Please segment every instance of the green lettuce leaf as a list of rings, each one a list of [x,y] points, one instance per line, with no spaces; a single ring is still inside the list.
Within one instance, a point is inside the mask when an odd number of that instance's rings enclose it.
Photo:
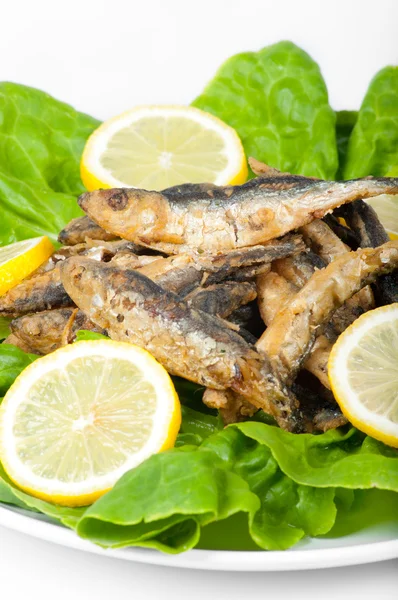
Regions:
[[[199,539],[201,525],[226,518],[241,511],[253,516],[259,507],[259,500],[243,479],[231,471],[227,471],[212,452],[186,447],[180,450],[174,450],[153,456],[137,468],[124,475],[112,490],[88,509],[78,524],[78,534],[108,548],[135,545],[153,547],[169,552],[179,552],[194,547]]]
[[[8,477],[0,462],[0,502],[20,507],[30,511],[42,513],[51,519],[64,525],[74,529],[87,508],[73,508],[56,505],[34,497],[20,490]]]
[[[237,427],[231,427],[205,441],[201,448],[210,449],[224,462],[225,467],[239,474],[249,485],[260,501],[260,507],[249,526],[251,536],[258,546],[265,549],[281,550],[292,546],[306,535],[315,536],[329,531],[334,523],[336,515],[334,500],[335,491],[333,487],[322,489],[298,484],[282,472],[269,446],[259,443],[255,443]],[[261,429],[267,425],[250,423]]]
[[[1,343],[0,346],[0,396],[4,396],[4,395],[17,377],[26,367],[39,357],[33,354],[28,354],[13,345]]]
[[[366,509],[359,511],[354,530],[366,527],[369,513],[376,503],[367,500],[368,490],[390,490],[396,493],[380,492],[385,510],[384,516],[376,512],[372,518],[374,523],[391,518],[397,505],[398,477],[398,452],[352,429],[345,432],[333,431],[317,436],[292,434],[262,423],[245,423],[231,426],[206,438],[200,447],[186,446],[150,458],[134,470],[126,474],[114,488],[85,512],[77,526],[80,535],[104,546],[144,545],[170,552],[182,551],[199,543],[200,547],[210,546],[215,535],[215,547],[220,547],[219,537],[228,530],[227,539],[231,540],[231,527],[243,533],[243,547],[250,547],[250,543],[264,549],[286,549],[306,535],[317,536],[344,534],[345,529],[354,529],[350,519],[343,516],[336,521],[337,515],[353,514],[356,506],[364,504]],[[365,489],[358,501],[352,490]],[[198,543],[199,531],[204,527],[204,539]],[[235,476],[227,482],[225,473]],[[246,514],[244,521],[238,513]]]
[[[177,439],[176,446],[179,447],[188,444],[200,445],[205,439],[214,433],[223,429],[223,425],[221,419],[217,416],[202,413],[182,404],[181,408],[182,414],[182,421],[180,431]]]
[[[339,161],[339,168],[336,177],[338,180],[342,180],[345,166],[349,140],[358,117],[358,111],[344,111],[346,110],[336,112],[336,137]]]
[[[297,482],[305,485],[325,488],[330,486],[352,489],[367,489],[376,488],[398,492],[398,450],[384,445],[353,428],[347,431],[341,429],[331,430],[321,435],[304,434],[296,435],[283,430],[258,423],[241,423],[239,428],[245,435],[260,443],[269,447],[283,472]]]
[[[60,229],[73,218],[82,214],[76,202],[76,196],[84,191],[79,172],[79,165],[82,152],[86,139],[98,125],[98,121],[53,98],[44,92],[23,85],[7,83],[0,83],[0,202],[2,218],[2,225],[0,231],[0,245],[40,235],[47,235],[55,242]]]
[[[376,176],[384,176],[398,166],[398,67],[386,67],[377,73],[371,82],[360,109],[355,127],[349,140],[346,163],[344,169],[344,178],[349,179],[371,175]]]
[[[6,245],[21,240],[46,235],[56,244],[59,231],[72,219],[83,214],[76,201],[76,197],[67,194],[55,192],[47,187],[42,187],[36,183],[16,179],[5,174],[0,163],[0,204],[2,216],[2,226],[0,230],[0,245]]]
[[[4,317],[0,317],[0,341],[8,336],[10,333],[9,325],[12,319],[10,318]]]
[[[398,452],[352,429],[345,432],[334,430],[318,436],[291,434],[273,426],[253,422],[234,425],[218,432],[216,421],[208,421],[209,416],[184,410],[185,427],[203,440],[198,446],[185,444],[181,447],[153,456],[121,478],[112,490],[86,509],[69,509],[38,500],[18,489],[0,469],[0,501],[40,512],[75,529],[79,535],[105,547],[118,547],[134,545],[156,548],[166,552],[179,552],[195,547],[250,549],[287,549],[305,536],[342,536],[375,524],[388,522],[398,529]],[[196,420],[206,417],[198,434]]]
[[[77,196],[84,191],[79,172],[80,159],[86,140],[93,130],[99,125],[99,121],[87,115],[78,112],[69,105],[59,101],[43,91],[18,84],[5,82],[0,84],[0,166],[11,177],[37,184],[41,187]]]
[[[76,342],[83,341],[104,340],[108,340],[110,339],[106,336],[102,334],[87,330],[79,330],[76,335]]]
[[[200,96],[192,104],[215,115],[233,127],[240,136],[247,156],[251,156],[283,171],[334,180],[338,165],[335,128],[335,112],[329,107],[327,89],[318,65],[302,50],[290,42],[280,42],[256,52],[248,52],[234,56],[225,62]]]
[[[323,537],[332,538],[338,538],[352,534],[368,528],[386,526],[391,534],[395,533],[398,539],[398,494],[394,492],[376,489],[367,489],[365,490],[356,490],[352,496],[352,502],[337,512],[337,517],[333,528]]]

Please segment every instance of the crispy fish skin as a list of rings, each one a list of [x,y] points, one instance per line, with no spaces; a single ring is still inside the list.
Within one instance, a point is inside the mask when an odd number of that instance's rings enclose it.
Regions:
[[[255,299],[257,295],[255,282],[242,282],[226,281],[226,282],[210,286],[206,288],[198,288],[185,297],[190,307],[200,310],[208,314],[219,316],[221,318],[226,318],[239,307],[246,304]]]
[[[350,228],[358,235],[361,247],[377,247],[389,241],[389,237],[385,229],[381,223],[375,211],[372,207],[362,200],[358,200],[349,205],[344,208],[343,213],[346,221]]]
[[[300,288],[277,273],[272,271],[267,276],[257,278],[257,288],[260,313],[266,325],[269,326],[279,311],[283,309],[294,297]],[[310,354],[303,366],[316,377],[317,377],[326,388],[330,388],[327,371],[327,363],[331,347],[330,341],[323,335],[319,335],[316,339]]]
[[[322,431],[323,432],[345,425],[348,421],[341,412],[340,408],[337,404],[331,391],[321,385],[318,379],[311,377],[308,371],[301,371],[300,375],[293,384],[292,389],[299,400],[301,409],[307,432],[313,433]]]
[[[197,268],[193,257],[187,254],[160,258],[138,269],[144,275],[166,290],[181,295],[188,293],[193,289],[200,285],[204,275],[203,271]]]
[[[243,397],[228,390],[216,390],[207,388],[203,395],[203,401],[206,406],[218,410],[225,426],[234,423],[246,420],[248,417],[253,416],[258,410]]]
[[[84,243],[86,239],[90,239],[108,241],[114,240],[116,236],[107,232],[99,226],[87,216],[84,216],[73,219],[60,233],[57,240],[63,245],[75,245],[80,243]]]
[[[290,234],[278,239],[274,239],[263,244],[230,250],[226,252],[222,252],[209,256],[205,254],[203,255],[195,252],[196,263],[210,272],[221,273],[226,277],[235,269],[243,268],[261,264],[269,264],[275,260],[295,254],[306,249],[301,236],[296,234]]]
[[[29,347],[31,352],[42,355],[48,354],[61,347],[74,341],[78,331],[82,329],[94,331],[105,334],[105,331],[95,326],[87,317],[83,312],[76,308],[66,308],[60,309],[50,310],[23,316],[13,320],[10,325],[12,333],[19,342]]]
[[[299,229],[307,245],[327,264],[342,254],[350,250],[348,246],[342,242],[338,236],[334,234],[334,233],[326,223],[319,219],[316,219]]]
[[[356,250],[360,246],[360,242],[359,238],[355,232],[348,227],[342,224],[337,217],[333,214],[328,214],[323,217],[323,220],[340,239],[344,243],[352,250]]]
[[[248,160],[249,165],[254,174],[258,176],[274,177],[278,177],[282,179],[286,176],[290,176],[293,174],[289,172],[283,172],[260,161],[253,157],[249,157]],[[317,178],[313,177],[300,176],[303,180],[322,181]]]
[[[259,177],[239,186],[220,187],[197,184],[186,184],[178,187],[178,192],[165,190],[161,193],[127,188],[94,191],[83,194],[78,201],[80,206],[97,224],[118,236],[171,254],[184,252],[190,249],[211,252],[261,244],[304,225],[316,218],[320,218],[338,206],[358,199],[371,197],[385,193],[398,194],[398,178],[361,179],[342,182],[319,181],[292,175],[273,177]]]
[[[215,389],[232,389],[246,398],[253,404],[274,415],[282,426],[293,428],[295,420],[296,401],[281,387],[269,368],[267,358],[261,356],[235,332],[225,327],[222,320],[190,308],[187,303],[174,294],[166,291],[137,271],[122,269],[81,257],[74,257],[62,263],[62,280],[67,291],[82,311],[95,323],[106,330],[112,339],[134,343],[148,350],[171,373]]]
[[[97,242],[99,245],[85,243],[61,248],[54,253],[42,266],[29,277],[0,297],[0,316],[7,316],[18,317],[23,315],[57,308],[72,307],[73,303],[65,291],[61,281],[59,267],[61,262],[72,256],[83,255],[98,261],[108,261],[113,257],[129,254],[132,262],[135,256],[132,252],[134,245],[123,240],[115,242]],[[142,259],[135,258],[142,265]]]
[[[121,251],[116,253],[109,261],[112,265],[132,269],[139,269],[145,267],[153,262],[156,262],[160,257],[156,256],[136,255],[135,253]]]
[[[362,200],[358,200],[345,210],[343,214],[347,222],[350,226],[357,234],[360,240],[361,247],[376,247],[384,243],[389,240],[389,236],[380,221],[374,209]],[[375,287],[375,293],[379,305],[384,305],[398,302],[398,274],[390,274],[379,278]]]
[[[28,313],[42,311],[53,308],[70,307],[73,303],[65,290],[61,280],[59,265],[63,262],[59,261],[51,271],[41,273],[34,277],[25,280],[7,292],[4,296],[0,297],[0,316],[10,316],[17,317]]]
[[[290,304],[281,310],[259,340],[257,347],[268,356],[275,374],[285,383],[291,382],[311,350],[319,327],[328,320],[339,307],[363,287],[375,281],[379,275],[389,273],[398,268],[398,241],[392,241],[374,249],[367,248],[343,254],[322,270],[316,271],[304,287],[299,291]]]
[[[263,274],[256,278],[257,294],[257,298],[260,314],[264,322],[268,327],[277,313],[297,292],[299,288],[292,283],[286,280],[286,278],[271,270],[268,274]]]
[[[326,262],[319,257],[318,255],[311,251],[306,251],[284,259],[278,260],[273,263],[272,269],[278,274],[283,277],[299,289],[306,283],[317,269],[321,269],[326,266]]]
[[[230,278],[240,282],[253,278],[260,272],[268,271],[270,263],[277,258],[289,256],[301,250],[304,246],[301,236],[297,235],[290,235],[260,246],[249,247],[209,256],[196,253],[182,254],[161,258],[139,269],[141,273],[145,275],[165,289],[184,296],[200,285],[208,286]]]
[[[100,248],[109,254],[110,257],[122,252],[127,253],[132,253],[138,255],[155,255],[155,253],[147,248],[126,240],[116,239],[110,241],[89,239],[87,238],[84,244],[88,251],[95,249]],[[76,254],[83,254],[81,251]]]
[[[327,225],[321,222],[313,222],[308,227],[308,232],[311,231],[314,247],[319,250],[323,258],[311,251],[299,254],[273,262],[273,269],[291,283],[296,286],[297,290],[302,288],[307,282],[316,270],[324,268],[329,261],[348,252],[346,247],[328,227]],[[371,288],[368,286],[363,288],[334,313],[330,323],[325,324],[324,332],[330,341],[334,342],[341,333],[362,314],[374,307],[374,298]]]
[[[328,376],[328,371],[327,367],[330,354],[332,348],[332,344],[326,336],[321,334],[322,335],[317,336],[310,352],[303,366],[308,371],[318,378],[318,379],[326,389],[330,389],[330,384]]]
[[[15,335],[11,333],[3,342],[5,344],[9,344],[15,346],[19,348],[23,351],[27,353],[35,353],[32,349],[31,347],[18,337]]]
[[[266,280],[257,279],[258,291],[258,296],[260,300],[260,310],[266,324],[270,325],[276,315],[308,281],[315,271],[348,251],[346,245],[330,230],[329,226],[318,219],[300,229],[304,238],[313,248],[319,252],[320,258],[312,252],[298,254],[274,263],[275,275],[270,274]],[[370,287],[366,286],[345,302],[334,314],[330,322],[325,326],[324,333],[318,336],[303,367],[315,375],[326,388],[330,388],[327,372],[327,363],[332,344],[341,333],[362,314],[374,307],[374,298]],[[279,293],[281,301],[277,302]]]

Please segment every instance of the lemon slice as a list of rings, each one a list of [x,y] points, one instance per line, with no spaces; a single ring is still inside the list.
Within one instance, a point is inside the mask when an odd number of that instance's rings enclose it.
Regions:
[[[0,459],[8,475],[20,488],[37,497],[66,506],[81,506],[89,504],[111,488],[126,471],[135,467],[151,455],[173,446],[178,432],[181,420],[180,405],[172,382],[167,372],[148,352],[134,345],[104,340],[79,342],[63,348],[35,361],[22,372],[8,391],[0,408]]]
[[[134,187],[155,190],[161,190],[168,187],[189,182],[193,183],[208,182],[220,185],[244,183],[248,173],[247,164],[242,144],[235,130],[217,118],[196,108],[185,106],[143,106],[135,108],[104,123],[91,135],[86,144],[81,161],[81,175],[83,182],[89,191],[100,188],[125,187]]]
[[[332,390],[337,401],[346,417],[359,429],[379,440],[394,447],[398,447],[398,304],[393,304],[367,312],[357,319],[338,339],[331,352],[328,365],[328,372]]]
[[[392,239],[398,239],[398,196],[383,194],[367,200],[365,201],[374,208],[380,220]]]
[[[0,296],[4,294],[33,272],[44,262],[49,258],[54,251],[54,247],[46,236],[44,236],[10,244],[0,248]]]

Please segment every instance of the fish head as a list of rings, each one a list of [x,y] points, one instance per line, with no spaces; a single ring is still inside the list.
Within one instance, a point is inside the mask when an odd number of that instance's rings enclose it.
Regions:
[[[115,270],[102,263],[91,259],[79,256],[75,256],[68,259],[62,263],[61,274],[61,278],[64,288],[77,306],[86,314],[96,322],[101,315],[102,309],[104,305],[109,299],[109,294],[116,282],[110,280],[115,278]],[[123,276],[123,271],[119,270],[120,277],[123,281],[117,282],[120,284],[125,282]]]
[[[119,211],[125,209],[129,201],[128,188],[122,188],[118,189],[100,189],[90,192],[83,193],[78,199],[78,204],[85,212],[89,212],[91,206],[94,205],[99,206],[103,205],[109,207],[115,211]]]
[[[147,239],[156,240],[156,232],[161,231],[166,227],[169,217],[170,208],[166,198],[160,192],[143,190],[132,188],[117,188],[113,189],[101,189],[82,194],[78,199],[78,204],[96,223],[117,235],[126,239],[146,243]]]

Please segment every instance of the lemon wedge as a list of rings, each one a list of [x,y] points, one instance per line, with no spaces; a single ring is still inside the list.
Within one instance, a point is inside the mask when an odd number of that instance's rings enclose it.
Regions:
[[[81,160],[81,179],[89,191],[100,188],[125,187],[132,187],[157,190],[189,182],[194,183],[207,182],[223,185],[244,183],[248,175],[247,163],[242,144],[235,130],[216,117],[196,108],[187,106],[142,106],[133,109],[103,123],[88,139]]]
[[[381,222],[391,238],[394,239],[398,239],[398,196],[383,194],[367,200],[365,201],[374,208]]]
[[[367,312],[357,319],[338,339],[331,352],[328,365],[328,374],[333,393],[343,413],[354,426],[371,436],[391,446],[398,447],[398,303],[386,306]]]
[[[35,361],[20,374],[7,393],[0,408],[0,459],[9,477],[21,488],[36,497],[67,506],[87,506],[111,488],[126,471],[135,467],[151,455],[173,446],[179,429],[181,418],[180,404],[172,382],[167,372],[148,352],[134,345],[104,340],[79,342],[63,348]]]
[[[47,236],[44,236],[14,243],[6,246],[0,247],[0,296],[4,294],[33,272],[50,257],[54,250],[54,248]]]

